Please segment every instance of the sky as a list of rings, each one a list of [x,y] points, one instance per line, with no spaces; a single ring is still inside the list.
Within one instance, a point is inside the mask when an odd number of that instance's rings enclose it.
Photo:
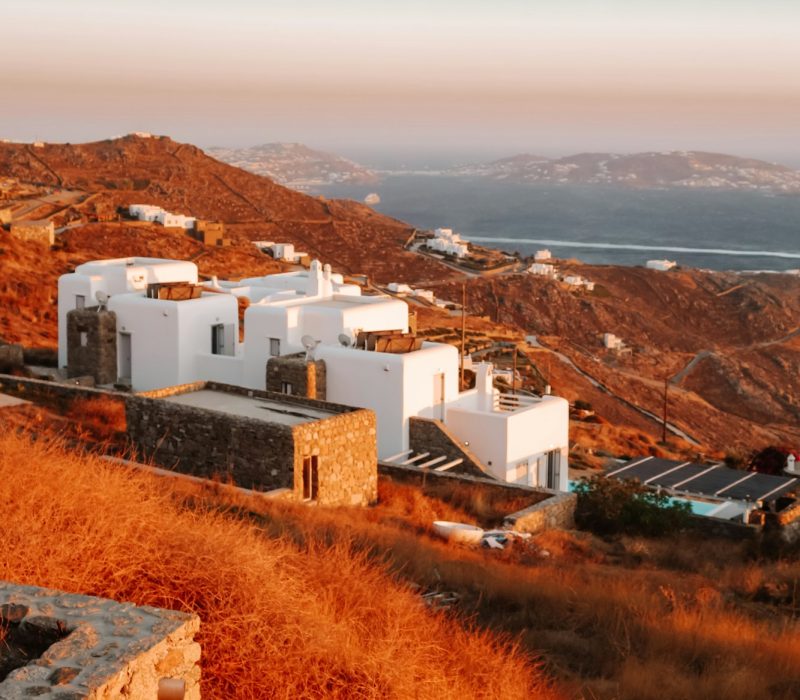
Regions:
[[[712,150],[800,165],[800,3],[796,0],[414,0],[136,0],[3,0],[3,38],[0,44],[0,138],[74,142],[96,140],[136,130],[163,134],[202,146],[244,146],[273,141],[295,141],[369,161],[460,162],[527,152],[553,156],[585,151]]]

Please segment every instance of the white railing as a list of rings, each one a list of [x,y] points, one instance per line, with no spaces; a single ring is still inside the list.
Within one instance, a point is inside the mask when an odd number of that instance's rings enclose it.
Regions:
[[[532,406],[540,402],[542,398],[520,394],[499,394],[494,396],[493,405],[493,410],[498,411],[511,412]]]

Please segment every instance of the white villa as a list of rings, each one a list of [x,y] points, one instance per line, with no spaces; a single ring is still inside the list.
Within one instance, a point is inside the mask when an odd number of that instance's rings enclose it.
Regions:
[[[555,278],[557,274],[557,269],[555,265],[551,264],[535,262],[528,267],[528,272],[534,275]]]
[[[426,240],[426,246],[432,250],[452,255],[459,258],[467,257],[469,250],[468,243],[462,239],[460,235],[447,228],[437,228],[434,232],[434,238]]]
[[[646,268],[661,271],[668,271],[676,267],[677,265],[676,261],[672,261],[665,259],[655,259],[653,260],[648,260],[646,263]]]
[[[68,365],[67,336],[68,312],[102,303],[116,315],[117,377],[137,392],[205,380],[264,390],[269,359],[305,351],[307,360],[325,361],[326,401],[374,410],[377,417],[378,454],[385,460],[409,450],[409,420],[415,416],[437,420],[498,479],[524,484],[567,490],[568,404],[563,398],[500,394],[493,386],[492,365],[476,364],[476,388],[459,392],[459,353],[452,345],[421,341],[409,335],[409,311],[405,301],[385,296],[362,296],[360,286],[345,284],[342,277],[314,260],[309,270],[231,281],[213,280],[193,289],[193,296],[179,300],[160,297],[154,285],[174,283],[198,284],[197,267],[191,262],[146,258],[124,258],[85,263],[59,279],[59,366]],[[354,342],[366,332],[411,342],[406,349],[379,351]]]
[[[180,214],[171,213],[156,205],[137,204],[133,204],[128,207],[129,215],[136,218],[141,221],[156,222],[165,227],[172,227],[188,229],[194,228],[196,223],[196,218]]]

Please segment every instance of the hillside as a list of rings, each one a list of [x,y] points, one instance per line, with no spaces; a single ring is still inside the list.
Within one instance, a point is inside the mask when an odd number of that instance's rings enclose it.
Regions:
[[[377,173],[350,160],[334,154],[313,149],[298,143],[267,143],[247,148],[232,148],[212,147],[207,149],[208,154],[221,161],[256,174],[268,177],[286,186],[298,189],[302,189],[312,186],[342,183],[363,184],[376,183],[379,179]]]
[[[5,505],[0,545],[7,554],[0,563],[2,580],[193,612],[203,620],[197,640],[202,646],[202,695],[208,698],[416,698],[502,697],[512,699],[557,697],[530,656],[488,633],[429,610],[411,587],[341,540],[324,545],[322,538],[305,546],[287,536],[269,536],[255,519],[235,515],[230,507],[206,507],[167,487],[160,479],[111,466],[96,456],[66,451],[58,442],[16,435],[0,417],[0,497]]]
[[[555,390],[573,400],[588,401],[613,424],[635,426],[652,434],[659,434],[659,423],[621,402],[620,398],[661,416],[664,378],[670,380],[670,419],[705,446],[730,454],[775,442],[800,445],[800,279],[790,275],[742,275],[685,270],[666,273],[630,267],[591,266],[565,262],[560,270],[592,280],[596,286],[593,293],[578,293],[557,282],[526,274],[476,280],[468,288],[467,304],[470,312],[538,336],[542,344],[572,360],[573,368],[548,352],[532,349],[545,373],[552,372]],[[619,354],[603,348],[603,334],[609,332],[621,337],[630,350]],[[459,288],[452,282],[435,287],[444,298],[457,298]],[[606,393],[585,379],[587,375],[610,390]],[[575,377],[575,366],[585,374]]]
[[[226,222],[230,231],[244,239],[294,242],[297,248],[329,262],[343,272],[366,273],[379,280],[390,281],[398,271],[425,268],[433,278],[447,273],[447,268],[399,250],[413,229],[407,225],[354,202],[314,198],[279,185],[269,179],[214,160],[197,147],[175,142],[166,137],[143,138],[132,136],[84,144],[46,144],[41,148],[19,143],[0,143],[0,175],[21,181],[83,193],[80,201],[60,213],[56,223],[75,223],[117,219],[117,208],[133,203],[157,204],[175,212]],[[386,259],[386,249],[395,249],[391,260]]]
[[[454,174],[486,177],[514,182],[557,184],[591,184],[623,186],[633,188],[686,188],[736,190],[757,190],[775,193],[800,194],[800,172],[785,166],[754,159],[704,152],[675,151],[628,154],[604,153],[583,153],[556,159],[524,154],[487,163],[460,167],[449,172]]]
[[[679,455],[701,450],[719,455],[745,453],[772,443],[800,444],[800,340],[798,333],[800,279],[794,276],[746,275],[685,270],[662,273],[629,267],[587,266],[562,260],[561,271],[577,273],[597,283],[593,293],[577,293],[558,283],[518,273],[468,277],[430,258],[403,249],[412,228],[352,201],[316,199],[212,159],[197,148],[162,138],[129,137],[82,145],[0,144],[0,175],[18,191],[27,210],[50,213],[58,224],[68,224],[49,253],[0,233],[0,338],[37,347],[55,347],[57,277],[87,260],[136,254],[195,260],[202,275],[230,278],[267,274],[287,268],[256,250],[251,240],[285,240],[331,264],[337,271],[369,273],[373,282],[399,281],[434,287],[439,298],[460,301],[462,280],[467,282],[469,328],[496,344],[517,340],[533,364],[540,391],[546,382],[567,399],[591,404],[603,425],[572,424],[576,451],[634,454],[659,450],[664,377],[670,378],[669,421],[692,439],[670,447]],[[119,219],[117,207],[133,202],[158,203],[174,211],[224,220],[234,245],[208,249],[179,230]],[[431,337],[458,344],[458,318],[415,301],[420,330]],[[630,351],[618,354],[602,348],[602,334],[608,331],[623,339]],[[526,346],[524,337],[538,335],[543,347]]]

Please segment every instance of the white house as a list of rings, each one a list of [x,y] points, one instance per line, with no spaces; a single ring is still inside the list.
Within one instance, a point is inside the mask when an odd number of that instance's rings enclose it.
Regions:
[[[163,208],[155,205],[139,204],[132,204],[128,206],[129,215],[141,221],[156,222],[159,216],[164,212]]]
[[[190,229],[194,228],[196,221],[195,217],[171,213],[163,210],[157,215],[156,219],[162,226],[167,227]]]
[[[594,290],[595,283],[586,279],[579,275],[567,275],[562,278],[562,281],[570,287],[579,288],[583,288],[590,292]]]
[[[617,351],[617,350],[621,350],[624,346],[623,340],[612,333],[607,332],[603,334],[603,343],[605,348]]]
[[[470,251],[467,242],[463,240],[459,234],[455,233],[450,228],[437,228],[434,232],[433,238],[426,241],[426,246],[432,250],[448,254],[460,258],[466,257]]]
[[[67,367],[66,343],[67,313],[72,310],[98,305],[98,297],[124,294],[133,292],[143,294],[150,283],[183,281],[197,283],[197,266],[190,262],[152,258],[131,257],[91,262],[79,265],[73,273],[62,275],[58,283],[58,311],[59,367]]]
[[[555,266],[551,264],[540,263],[536,262],[529,266],[528,271],[530,274],[552,278],[555,278],[557,270]]]
[[[413,290],[408,284],[403,283],[391,282],[387,287],[389,291],[398,294],[411,294]]]
[[[542,262],[551,259],[552,255],[550,249],[543,249],[535,252],[534,259],[537,262]]]
[[[128,208],[129,215],[136,218],[141,221],[154,222],[160,223],[163,227],[174,227],[188,229],[194,228],[197,218],[180,214],[175,214],[167,211],[161,207],[155,205],[139,204],[131,204]]]
[[[648,260],[646,263],[646,268],[661,271],[668,271],[676,267],[677,262],[664,259],[662,260]]]
[[[309,270],[231,281],[211,280],[189,298],[177,302],[148,293],[147,285],[154,282],[197,282],[197,266],[187,262],[141,258],[130,258],[86,263],[59,280],[59,364],[66,367],[66,317],[69,310],[91,305],[97,294],[116,315],[118,378],[137,392],[202,380],[218,381],[255,389],[265,389],[267,364],[270,358],[304,351],[325,363],[327,401],[371,409],[376,413],[378,453],[384,459],[409,449],[411,417],[438,419],[497,479],[567,489],[568,402],[558,397],[508,396],[493,388],[491,364],[477,364],[477,387],[459,393],[459,357],[456,348],[447,344],[414,341],[405,351],[375,351],[354,342],[360,333],[388,333],[403,339],[408,332],[408,305],[402,300],[384,296],[362,296],[360,286],[345,284],[341,276],[313,260]],[[244,319],[244,341],[240,341],[240,312]]]

